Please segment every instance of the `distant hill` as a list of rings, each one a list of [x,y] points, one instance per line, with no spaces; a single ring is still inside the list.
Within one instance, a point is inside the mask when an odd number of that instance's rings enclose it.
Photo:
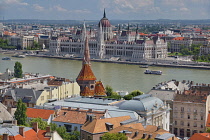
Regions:
[[[137,24],[146,23],[159,23],[163,24],[172,23],[191,24],[210,24],[210,19],[196,20],[175,20],[167,19],[149,20],[124,20],[112,19],[114,20],[110,20],[111,24],[115,25],[119,24],[132,23],[139,23]],[[79,20],[48,20],[30,19],[11,19],[7,20],[0,20],[0,22],[8,23],[23,24],[63,24],[76,25],[81,24],[85,21]],[[85,22],[89,24],[96,24],[100,21],[98,20],[86,20]]]

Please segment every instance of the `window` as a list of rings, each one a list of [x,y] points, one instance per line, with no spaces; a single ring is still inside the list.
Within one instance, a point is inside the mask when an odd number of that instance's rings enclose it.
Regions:
[[[189,107],[188,110],[189,113],[191,111]]]
[[[181,118],[184,118],[184,114],[181,114]]]
[[[197,115],[194,115],[194,120],[197,120]]]
[[[183,127],[184,123],[183,120],[182,122],[181,120],[180,125],[182,125]]]
[[[41,101],[45,100],[44,99],[44,96],[41,96]]]
[[[181,107],[181,112],[184,112],[184,107]]]
[[[194,127],[197,127],[197,123],[194,123]]]
[[[190,127],[190,123],[188,121],[188,127]]]
[[[203,120],[203,116],[201,116],[201,120]]]
[[[76,125],[74,128],[74,131],[77,131],[78,129]]]
[[[190,115],[188,115],[188,119],[190,119]]]
[[[203,125],[201,125],[201,128],[203,128]]]
[[[65,128],[66,126],[66,131],[69,132],[73,131],[71,130],[72,126],[73,125],[64,124]]]
[[[177,121],[175,121],[175,125],[177,125]]]
[[[194,113],[197,113],[197,111],[198,110],[194,109]]]

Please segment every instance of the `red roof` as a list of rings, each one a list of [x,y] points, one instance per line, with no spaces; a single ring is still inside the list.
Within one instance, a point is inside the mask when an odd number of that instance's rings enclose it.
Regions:
[[[95,96],[106,96],[105,89],[101,81],[97,81],[99,82],[96,82],[95,87]]]
[[[32,118],[38,118],[47,119],[51,116],[50,115],[55,113],[55,111],[53,110],[41,109],[31,108],[27,108],[27,109],[26,113],[27,117]]]
[[[171,39],[173,40],[183,40],[185,38],[183,37],[177,37],[175,38]]]
[[[31,130],[25,131],[24,136],[23,138],[23,136],[19,134],[15,136],[9,136],[9,140],[50,140],[51,137],[44,137],[44,136],[46,132],[46,130],[39,130],[37,134],[33,129],[29,129]]]
[[[87,80],[91,80],[95,81],[96,79],[95,75],[93,73],[91,68],[89,64],[83,64],[83,66],[80,72],[80,73],[77,78],[77,82],[79,79],[81,81],[86,80],[89,81]]]
[[[196,133],[188,140],[210,140],[210,133]]]

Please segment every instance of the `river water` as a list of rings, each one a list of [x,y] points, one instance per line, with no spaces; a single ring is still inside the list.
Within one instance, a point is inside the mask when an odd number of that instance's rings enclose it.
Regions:
[[[101,80],[104,84],[104,86],[108,85],[112,86],[114,90],[125,90],[127,91],[140,90],[144,92],[147,92],[155,85],[160,82],[168,81],[172,79],[181,80],[189,80],[194,81],[198,83],[210,83],[210,70],[193,69],[177,68],[153,67],[149,67],[149,69],[156,70],[160,70],[164,73],[161,75],[148,75],[144,74],[145,68],[141,68],[137,65],[120,64],[108,63],[95,62],[91,62],[91,66],[94,73],[98,80]],[[6,68],[13,70],[15,62],[18,61],[22,63],[24,73],[25,72],[40,73],[45,74],[49,74],[55,76],[68,78],[71,80],[75,80],[79,73],[81,69],[82,65],[82,61],[61,59],[50,58],[32,57],[28,56],[25,58],[14,58],[13,56],[11,61],[1,60],[2,57],[9,56],[11,55],[0,54],[0,73],[5,72]]]

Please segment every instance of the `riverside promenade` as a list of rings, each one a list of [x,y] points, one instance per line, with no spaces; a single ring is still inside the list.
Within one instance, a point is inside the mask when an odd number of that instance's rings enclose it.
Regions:
[[[199,62],[189,61],[185,61],[177,59],[170,59],[170,58],[168,59],[150,60],[138,62],[128,61],[119,61],[107,59],[92,59],[90,60],[95,62],[112,63],[125,64],[134,65],[145,65],[161,67],[167,67],[180,68],[197,69],[210,69],[210,63]],[[80,57],[69,57],[59,56],[55,56],[40,54],[29,54],[26,56],[37,57],[51,58],[60,59],[78,60],[82,60],[84,58]],[[12,55],[19,53],[17,54],[23,54],[24,51],[22,50],[15,50],[17,51],[11,50],[12,51],[4,50],[0,50],[0,53]]]

